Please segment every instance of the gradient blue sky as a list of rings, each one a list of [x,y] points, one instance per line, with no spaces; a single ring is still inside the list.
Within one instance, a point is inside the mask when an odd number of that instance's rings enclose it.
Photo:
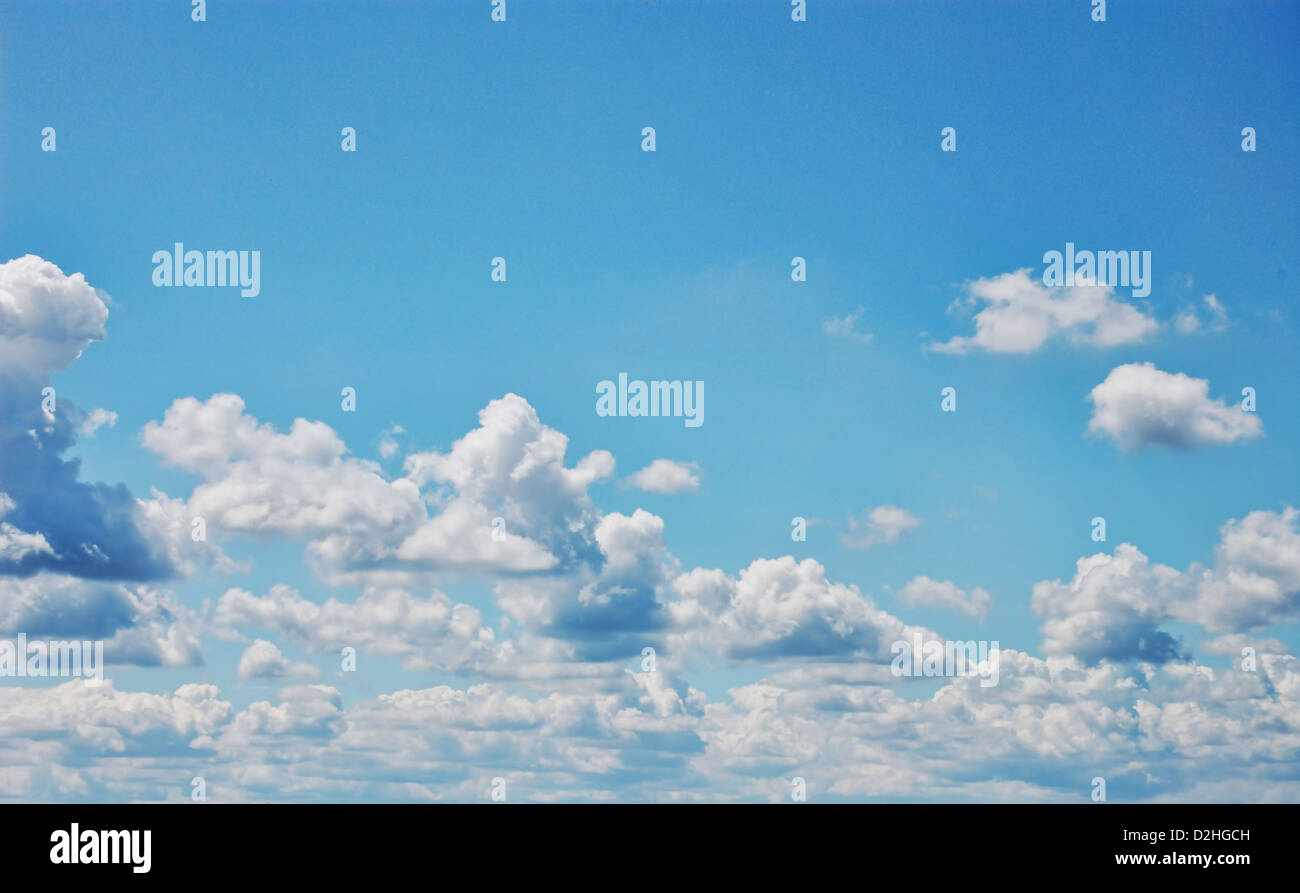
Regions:
[[[7,3],[0,25],[0,261],[34,253],[112,296],[106,338],[52,380],[62,399],[117,412],[117,422],[76,443],[83,478],[186,497],[198,481],[141,446],[140,431],[181,397],[239,393],[249,414],[285,432],[298,416],[329,424],[354,453],[400,477],[405,452],[451,449],[489,401],[514,391],[569,440],[568,464],[599,448],[617,457],[617,474],[589,491],[602,512],[649,511],[665,519],[663,542],[683,566],[739,571],[758,557],[816,558],[832,581],[855,585],[905,621],[1043,657],[1030,595],[1037,581],[1072,578],[1078,558],[1128,542],[1165,566],[1212,565],[1224,522],[1298,502],[1297,291],[1300,14],[1295,4],[1111,3],[1107,23],[1090,22],[1088,3],[810,3],[807,23],[791,23],[787,3],[510,3],[507,23],[493,24],[483,3],[210,3],[205,23],[191,23],[187,3]],[[1031,268],[1070,240],[1080,248],[1150,250],[1154,265],[1150,298],[1130,301],[1161,324],[1154,336],[1104,349],[1054,340],[1032,354],[936,353],[925,345],[973,332],[970,316],[948,310],[970,282]],[[1087,436],[1090,390],[1121,364],[1144,363],[1209,381],[1209,396],[1235,403],[1243,386],[1256,387],[1265,436],[1239,444],[1124,452],[1108,439]],[[360,587],[329,586],[303,564],[301,543],[229,536],[220,545],[254,566],[235,580],[209,570],[168,585],[194,610],[235,584],[258,594],[288,582],[313,601],[354,599]],[[686,429],[679,420],[599,418],[593,411],[596,381],[618,375],[705,381],[705,425]],[[243,300],[234,290],[153,288],[151,254],[179,240],[196,249],[260,249],[262,294]],[[238,710],[274,694],[274,685],[234,675],[242,645],[203,638],[203,667],[121,668],[110,673],[119,689],[169,691],[188,681],[213,682]],[[288,658],[313,662],[351,698],[476,680],[377,661],[361,679],[334,679],[335,660],[278,642]],[[986,621],[898,603],[890,593],[920,574],[992,593]],[[839,541],[850,520],[879,505],[899,505],[925,521],[893,546],[853,550]],[[619,482],[658,457],[699,464],[699,493],[647,494]],[[713,700],[780,669],[776,664],[716,658],[685,676]],[[438,587],[499,622],[490,575],[445,575]],[[1172,320],[1211,293],[1228,311],[1225,331],[1179,334]],[[1228,657],[1196,652],[1205,631],[1171,620],[1201,665],[1229,669]],[[825,322],[858,311],[870,343],[827,333]],[[793,515],[820,520],[803,544],[789,540]],[[378,456],[384,430],[404,426],[397,457]],[[1294,651],[1300,640],[1293,622],[1266,630]],[[939,412],[939,390],[957,387],[959,412]],[[93,782],[83,797],[119,799],[123,789]],[[58,152],[38,151],[43,126],[57,127]],[[489,281],[490,260],[507,257],[508,283]],[[790,258],[807,257],[808,282],[791,282]],[[1107,518],[1108,543],[1090,541],[1092,516]],[[358,412],[340,411],[341,387],[357,388]],[[341,127],[356,127],[358,151],[340,152]],[[944,126],[957,128],[958,152],[939,151]],[[1241,128],[1257,129],[1258,152],[1241,152]],[[645,125],[657,128],[657,152],[639,150]]]

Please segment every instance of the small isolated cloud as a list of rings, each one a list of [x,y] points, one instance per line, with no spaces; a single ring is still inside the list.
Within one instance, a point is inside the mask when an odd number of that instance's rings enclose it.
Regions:
[[[292,662],[285,658],[275,644],[263,639],[257,639],[243,652],[238,665],[238,676],[243,679],[286,679],[307,680],[320,676],[319,670],[309,664],[298,662]]]
[[[405,433],[404,427],[400,425],[395,425],[390,428],[382,432],[381,441],[378,448],[378,452],[381,458],[387,459],[391,458],[399,452],[400,446],[396,437]]]
[[[1086,433],[1110,436],[1122,450],[1133,451],[1152,445],[1184,449],[1201,446],[1226,444],[1263,435],[1263,426],[1256,414],[1208,397],[1208,380],[1192,378],[1182,373],[1167,373],[1148,363],[1117,366],[1088,396],[1094,408]]]
[[[117,419],[117,413],[100,408],[96,408],[85,417],[79,428],[80,435],[88,437],[92,435],[101,427],[106,425],[111,428],[115,426]]]
[[[1108,286],[1082,286],[1054,287],[1045,285],[1027,268],[970,283],[967,295],[954,303],[953,309],[974,309],[975,334],[969,337],[957,336],[945,342],[935,342],[928,345],[932,351],[962,355],[977,349],[993,353],[1031,354],[1056,337],[1070,343],[1101,348],[1139,341],[1158,330],[1157,320],[1131,305],[1115,299],[1114,289]]]
[[[656,459],[651,464],[625,479],[629,486],[646,492],[666,494],[698,491],[700,480],[698,465],[694,463],[685,463],[664,459]]]
[[[874,336],[869,332],[861,332],[857,330],[857,325],[864,312],[863,308],[859,306],[856,311],[841,317],[832,317],[823,321],[823,331],[827,334],[838,337],[842,337],[863,343],[870,343]]]
[[[1189,305],[1173,319],[1175,330],[1181,334],[1194,334],[1199,332],[1220,333],[1229,328],[1229,318],[1226,310],[1213,293],[1203,297],[1203,312],[1195,305]]]
[[[981,587],[975,587],[968,592],[949,581],[937,581],[925,576],[918,576],[910,581],[899,591],[898,598],[907,607],[930,607],[948,610],[960,615],[977,619],[981,622],[987,619],[992,603],[991,595]]]
[[[879,545],[892,545],[898,542],[906,533],[922,524],[922,520],[904,509],[891,505],[882,505],[871,510],[867,514],[865,520],[853,519],[849,520],[850,532],[842,535],[841,540],[846,547],[864,549]]]

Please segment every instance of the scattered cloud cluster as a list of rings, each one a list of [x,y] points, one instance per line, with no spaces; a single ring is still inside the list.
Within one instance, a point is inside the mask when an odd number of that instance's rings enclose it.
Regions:
[[[602,511],[591,489],[615,476],[615,456],[601,449],[570,460],[568,436],[542,422],[524,397],[509,393],[484,405],[474,426],[444,450],[404,450],[397,425],[383,433],[377,462],[355,456],[329,424],[298,418],[284,431],[258,419],[235,393],[177,399],[141,431],[141,443],[163,463],[197,476],[188,497],[82,482],[68,447],[117,417],[107,409],[85,414],[61,398],[53,413],[41,408],[41,387],[103,334],[108,305],[83,279],[30,256],[0,266],[0,635],[103,638],[109,665],[186,667],[205,663],[204,643],[225,643],[236,685],[268,697],[241,703],[239,692],[195,681],[158,694],[123,690],[116,681],[0,687],[0,799],[177,799],[199,773],[222,800],[461,800],[486,798],[491,777],[506,777],[513,799],[692,801],[788,799],[790,776],[807,777],[813,799],[1082,800],[1091,775],[1104,774],[1116,799],[1223,799],[1300,799],[1289,764],[1300,745],[1300,666],[1270,629],[1300,620],[1300,512],[1290,507],[1252,511],[1223,522],[1211,564],[1178,569],[1155,562],[1130,542],[1078,560],[1072,577],[1036,582],[1029,605],[1041,624],[1041,656],[1003,648],[999,683],[989,689],[970,677],[935,679],[922,696],[890,671],[895,642],[943,637],[881,608],[870,592],[835,578],[819,560],[782,553],[726,568],[687,565],[667,547],[665,519],[644,509]],[[1112,438],[1121,448],[1210,446],[1261,436],[1258,417],[1210,397],[1207,382],[1142,364],[1118,365],[1091,393],[1090,433]],[[974,283],[977,335],[935,349],[1025,352],[1055,337],[1101,346],[1141,340],[1156,324],[1103,289],[1046,289],[1020,273]],[[181,580],[246,571],[226,550],[241,542],[296,544],[314,575],[309,584],[221,585],[200,609],[187,607],[172,588]],[[985,623],[994,607],[988,590],[917,574],[893,594],[897,610],[930,609]],[[839,542],[850,550],[894,546],[924,524],[909,510],[885,503],[851,520]],[[345,650],[454,683],[373,692],[337,668]],[[702,473],[694,462],[658,459],[622,480],[629,488],[657,494],[698,492]],[[721,665],[745,676],[726,690],[706,692],[685,681],[689,672]],[[1237,658],[1249,647],[1259,655],[1254,672],[1199,665],[1196,653]],[[653,648],[654,666],[633,668]],[[210,535],[191,536],[197,518]]]
[[[1228,329],[1230,322],[1227,310],[1213,293],[1204,296],[1200,306],[1190,304],[1174,317],[1174,329],[1181,334],[1212,333],[1222,333]]]

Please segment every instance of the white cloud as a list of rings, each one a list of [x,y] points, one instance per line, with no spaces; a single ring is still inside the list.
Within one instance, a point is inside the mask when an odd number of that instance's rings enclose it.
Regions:
[[[457,569],[505,572],[549,571],[558,565],[559,559],[540,544],[511,530],[504,516],[491,515],[491,509],[471,500],[458,499],[450,502],[433,518],[422,524],[401,542],[394,554],[397,559],[412,566],[434,566]],[[498,528],[494,526],[497,517],[503,525]]]
[[[405,429],[400,425],[394,425],[382,433],[381,440],[378,449],[379,454],[381,458],[388,459],[393,457],[400,451],[401,447],[396,438],[400,435],[405,434]]]
[[[10,563],[17,564],[31,554],[44,552],[52,555],[53,551],[45,537],[38,533],[28,533],[7,522],[0,522],[0,563]],[[0,491],[0,518],[14,510],[17,504],[6,494]]]
[[[1033,353],[1056,337],[1071,343],[1102,348],[1140,341],[1158,330],[1158,322],[1132,305],[1116,300],[1114,289],[1108,286],[1048,287],[1027,268],[969,283],[967,296],[953,304],[958,309],[982,308],[973,314],[976,330],[973,336],[956,336],[945,342],[930,343],[929,348],[942,353],[963,354],[976,350],[998,353]]]
[[[1300,511],[1288,506],[1282,512],[1256,511],[1223,524],[1212,568],[1193,563],[1186,571],[1153,563],[1132,544],[1120,544],[1111,555],[1100,553],[1077,560],[1077,572],[1069,583],[1045,580],[1034,585],[1031,606],[1043,618],[1044,652],[1049,655],[1074,655],[1088,662],[1139,658],[1154,661],[1174,660],[1184,649],[1160,625],[1173,620],[1193,624],[1215,633],[1241,634],[1300,619]]]
[[[1189,604],[1179,608],[1180,618],[1200,625],[1212,631],[1241,631],[1261,629],[1270,625],[1300,621],[1300,510],[1287,506],[1282,512],[1253,511],[1241,519],[1231,519],[1221,527],[1214,568],[1205,571],[1194,566],[1188,575],[1194,581],[1195,593]]]
[[[862,343],[870,343],[873,339],[873,333],[867,332],[861,332],[857,330],[857,324],[864,312],[863,307],[858,307],[856,311],[841,317],[832,317],[823,321],[823,331],[827,334],[837,337],[841,337]]]
[[[243,679],[311,679],[320,676],[319,671],[310,664],[288,661],[275,644],[263,639],[256,639],[246,648],[241,656],[237,670],[239,677]]]
[[[106,296],[89,285],[82,274],[65,275],[57,266],[31,254],[0,264],[0,489],[12,500],[0,555],[0,572],[27,575],[44,570],[93,579],[156,580],[170,576],[176,570],[167,564],[161,545],[146,536],[126,487],[80,481],[80,461],[62,459],[81,433],[113,420],[113,414],[101,409],[87,415],[63,393],[53,395],[53,407],[44,391],[52,372],[68,369],[90,343],[105,339]]]
[[[1203,298],[1205,317],[1203,321],[1195,305],[1188,306],[1174,318],[1174,328],[1181,334],[1192,334],[1202,331],[1213,333],[1221,333],[1229,327],[1228,312],[1212,293]]]
[[[1257,654],[1262,653],[1285,655],[1289,653],[1289,648],[1281,640],[1274,638],[1263,639],[1240,633],[1220,635],[1200,643],[1198,650],[1208,654],[1227,655],[1240,660],[1244,648],[1249,647],[1254,649]]]
[[[1116,366],[1102,382],[1093,388],[1088,398],[1095,406],[1086,432],[1111,437],[1121,449],[1131,451],[1150,446],[1181,448],[1225,444],[1261,436],[1264,429],[1258,416],[1235,405],[1212,399],[1208,395],[1208,380],[1192,378],[1182,373],[1172,374],[1160,370],[1149,363]]]
[[[267,701],[254,702],[238,713],[212,744],[221,755],[256,753],[259,748],[278,749],[293,745],[295,739],[318,740],[337,736],[346,730],[342,697],[338,689],[325,685],[288,686],[279,692],[280,704],[274,704]],[[276,775],[254,773],[248,776],[248,780],[274,783]]]
[[[646,492],[666,494],[698,491],[700,482],[698,467],[695,463],[685,463],[664,459],[656,459],[651,464],[625,479],[629,485]]]
[[[899,600],[905,605],[911,607],[925,606],[939,608],[982,621],[987,618],[992,604],[991,595],[981,587],[974,587],[968,592],[960,588],[950,581],[937,581],[925,576],[917,576],[904,585],[899,592]]]
[[[89,413],[81,424],[79,430],[80,436],[87,437],[93,435],[99,428],[106,425],[111,428],[115,426],[117,419],[117,413],[97,407]]]
[[[39,553],[54,555],[53,550],[43,535],[24,532],[8,523],[0,523],[0,561],[17,564],[31,555]]]
[[[619,660],[638,653],[648,637],[656,634],[666,626],[663,606],[673,577],[681,570],[662,540],[663,519],[639,508],[630,515],[612,512],[601,517],[592,532],[596,554],[584,556],[582,563],[565,575],[499,581],[495,589],[498,604],[513,618],[533,630],[572,643],[581,659],[589,661]]]
[[[594,451],[571,468],[564,466],[568,437],[542,424],[529,403],[513,393],[492,401],[479,414],[480,426],[456,442],[448,453],[418,452],[405,457],[406,477],[388,480],[377,463],[349,456],[341,439],[328,425],[297,418],[286,435],[246,414],[241,397],[219,393],[203,403],[190,397],[173,402],[161,423],[151,421],[143,431],[143,443],[169,463],[198,473],[206,479],[191,494],[187,509],[217,531],[308,540],[308,555],[326,578],[337,583],[418,583],[429,572],[444,570],[499,573],[550,571],[570,567],[595,548],[591,533],[600,515],[586,492],[590,484],[613,475],[614,459],[607,451]]]
[[[221,800],[486,800],[490,775],[507,777],[511,801],[582,800],[690,801],[789,799],[789,777],[806,776],[814,800],[1085,801],[1092,774],[1105,774],[1113,800],[1223,799],[1223,791],[1203,787],[1205,777],[1234,783],[1228,800],[1300,799],[1300,786],[1289,771],[1300,736],[1284,719],[1300,712],[1300,662],[1288,654],[1261,653],[1257,673],[1213,669],[1188,662],[1084,665],[1070,658],[1040,659],[1004,648],[998,685],[985,689],[973,678],[943,679],[937,691],[918,698],[891,687],[888,666],[844,662],[797,665],[711,699],[664,673],[630,673],[617,668],[580,686],[540,692],[488,683],[399,690],[377,696],[348,698],[330,685],[293,686],[237,712],[214,685],[190,685],[159,695],[86,687],[77,681],[47,689],[0,687],[0,749],[8,769],[0,781],[0,796],[23,799],[184,799],[196,764]]]
[[[295,588],[276,584],[264,598],[238,588],[229,589],[217,602],[212,625],[228,637],[252,628],[275,631],[316,654],[339,654],[344,647],[355,647],[359,653],[400,659],[406,669],[462,670],[508,660],[515,650],[512,643],[498,645],[492,630],[484,626],[479,611],[467,604],[454,604],[444,593],[433,591],[428,598],[419,598],[399,589],[368,589],[353,603],[330,598],[321,605],[303,598]]]
[[[143,443],[170,464],[200,474],[206,481],[195,489],[188,503],[192,514],[205,517],[208,524],[231,532],[259,534],[274,533],[294,538],[351,537],[383,530],[390,532],[412,527],[424,513],[416,486],[405,479],[386,481],[374,463],[348,457],[345,445],[328,425],[297,418],[286,435],[244,413],[244,401],[235,394],[217,394],[204,403],[189,397],[178,400],[166,411],[163,421],[147,423],[142,434]]]
[[[812,559],[797,561],[791,555],[775,559],[756,559],[734,579],[717,570],[696,569],[677,578],[673,585],[678,598],[667,606],[674,623],[675,651],[695,653],[706,647],[727,658],[754,659],[805,658],[888,660],[893,642],[911,637],[912,628],[880,609],[856,587],[828,581],[823,565]]]
[[[67,369],[91,342],[104,340],[108,310],[100,292],[89,285],[81,272],[66,276],[57,266],[33,254],[0,264],[0,379],[19,377],[26,380],[44,380],[50,372]]]
[[[1122,660],[1133,658],[1161,662],[1179,657],[1179,644],[1172,636],[1156,627],[1172,616],[1174,602],[1184,593],[1184,578],[1175,568],[1152,564],[1134,545],[1120,544],[1111,556],[1101,553],[1077,560],[1077,571],[1071,582],[1045,581],[1034,584],[1031,606],[1035,613],[1045,618],[1043,650],[1046,655],[1074,655],[1091,664],[1101,659]]]
[[[524,571],[550,570],[572,565],[579,552],[591,546],[591,531],[600,514],[587,493],[589,486],[614,474],[614,457],[604,449],[591,452],[571,468],[565,466],[568,437],[540,422],[535,410],[521,397],[512,393],[492,401],[479,412],[479,427],[455,442],[448,453],[430,452],[409,454],[404,463],[407,475],[422,488],[433,484],[445,489],[440,501],[443,510],[410,536],[397,552],[405,560],[437,566]],[[494,517],[503,519],[505,539],[491,540]]]
[[[300,419],[284,434],[250,416],[235,395],[178,401],[144,433],[151,450],[203,478],[188,501],[162,494],[121,503],[176,569],[234,568],[219,548],[189,538],[191,516],[205,513],[216,532],[298,538],[334,577],[353,572],[370,580],[419,568],[496,574],[500,637],[475,608],[435,591],[423,598],[396,586],[368,585],[354,601],[309,599],[283,585],[260,597],[233,587],[212,606],[210,632],[246,643],[237,672],[249,679],[306,679],[316,671],[286,658],[276,637],[332,659],[347,644],[415,671],[475,674],[509,682],[442,685],[369,697],[367,686],[294,685],[236,711],[215,685],[188,685],[161,695],[71,684],[0,690],[0,797],[22,799],[182,799],[198,766],[222,799],[482,799],[486,772],[509,777],[512,799],[788,799],[788,777],[806,774],[817,798],[1083,799],[1080,764],[1106,772],[1114,798],[1214,797],[1300,799],[1291,767],[1300,738],[1289,718],[1300,714],[1300,667],[1278,639],[1253,638],[1253,632],[1300,618],[1300,513],[1260,511],[1224,524],[1212,566],[1178,570],[1154,564],[1131,544],[1080,561],[1072,580],[1039,582],[1034,591],[1047,660],[1004,649],[999,683],[991,690],[970,679],[942,679],[918,698],[889,673],[890,644],[917,631],[811,559],[758,558],[734,576],[709,567],[683,571],[664,543],[665,520],[644,510],[601,514],[587,491],[615,470],[612,455],[598,450],[567,467],[567,437],[541,423],[527,401],[510,393],[479,413],[479,425],[445,452],[416,453],[397,481],[352,455],[329,426]],[[107,639],[109,661],[171,665],[199,662],[199,621],[170,591],[26,570],[0,579],[0,625],[10,630]],[[37,488],[0,496],[0,562],[12,565],[67,548],[23,520]],[[770,662],[777,670],[712,699],[676,677],[677,668],[697,658]],[[1198,624],[1221,635],[1202,646],[1217,655],[1258,647],[1257,674],[1195,665],[1161,626],[1171,622]],[[1091,314],[1088,296],[1066,295],[1049,312],[1048,335],[1099,344],[1130,335]],[[901,601],[983,617],[989,594],[920,576],[902,588]],[[28,351],[38,377],[94,339],[94,325],[58,329],[27,318],[42,343]],[[879,506],[851,525],[850,545],[894,544],[922,521],[897,506]],[[655,672],[626,670],[649,642],[661,649]],[[15,330],[0,297],[0,341]],[[96,563],[103,542],[77,539]],[[51,425],[75,428],[77,417],[57,414]],[[506,521],[502,539],[491,537],[496,516]],[[53,274],[51,288],[78,290]]]
[[[205,529],[203,539],[195,539],[194,518],[185,500],[170,497],[157,489],[152,489],[150,499],[136,499],[139,526],[152,535],[153,540],[165,548],[170,564],[183,576],[191,576],[203,565],[223,573],[243,572],[250,569],[250,565],[238,563],[225,554]]]
[[[850,531],[840,537],[845,547],[865,549],[880,545],[894,545],[906,534],[924,522],[906,510],[892,505],[882,505],[870,510],[863,521],[855,518],[849,520]]]
[[[185,666],[202,664],[198,618],[170,592],[146,585],[89,581],[66,575],[43,573],[24,578],[0,577],[0,634],[15,635],[22,632],[32,637],[71,638],[104,641],[104,656],[107,663],[149,666]]]

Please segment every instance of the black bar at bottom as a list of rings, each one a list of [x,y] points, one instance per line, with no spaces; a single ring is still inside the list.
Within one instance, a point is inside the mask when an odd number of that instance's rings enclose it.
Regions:
[[[154,805],[4,805],[0,809],[5,871],[76,880],[103,878],[127,883],[202,879],[214,881],[283,877],[305,882],[375,881],[391,872],[415,872],[411,880],[460,886],[477,875],[489,883],[505,879],[646,883],[671,882],[702,876],[730,881],[856,877],[866,884],[885,878],[924,881],[977,870],[984,879],[1042,878],[1045,868],[1062,878],[1131,873],[1182,878],[1192,871],[1226,883],[1262,868],[1276,873],[1294,865],[1293,824],[1300,815],[1294,805],[1140,805],[1103,803],[1074,805],[610,805],[340,805],[210,804]],[[81,844],[71,853],[73,832]]]

